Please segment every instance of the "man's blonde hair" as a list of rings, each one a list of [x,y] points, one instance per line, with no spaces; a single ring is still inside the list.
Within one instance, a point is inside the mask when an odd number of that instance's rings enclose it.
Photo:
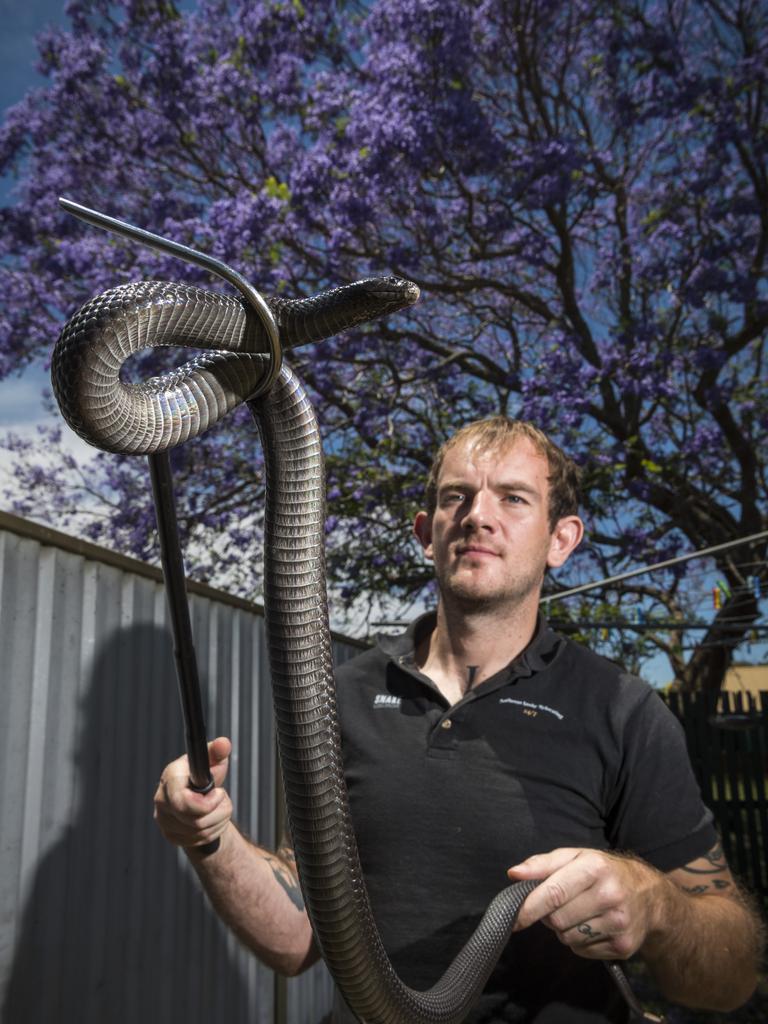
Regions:
[[[549,496],[548,509],[550,530],[554,530],[558,521],[565,516],[578,514],[579,504],[579,470],[573,460],[542,431],[532,423],[499,415],[487,419],[471,422],[460,429],[441,446],[434,459],[427,480],[425,500],[427,512],[431,515],[436,510],[438,478],[446,455],[457,446],[467,443],[482,451],[498,451],[509,447],[522,439],[528,440],[547,459],[549,467]]]

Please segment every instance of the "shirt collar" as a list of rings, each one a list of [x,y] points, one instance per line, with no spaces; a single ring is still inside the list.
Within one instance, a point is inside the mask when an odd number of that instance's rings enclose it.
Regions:
[[[514,678],[529,677],[546,668],[555,658],[564,640],[552,630],[543,616],[539,613],[534,635],[527,647],[511,662],[506,671]],[[434,629],[436,624],[436,612],[432,610],[422,615],[413,621],[403,633],[395,635],[381,635],[377,638],[378,646],[390,658],[402,664],[414,661],[416,647],[426,632]]]

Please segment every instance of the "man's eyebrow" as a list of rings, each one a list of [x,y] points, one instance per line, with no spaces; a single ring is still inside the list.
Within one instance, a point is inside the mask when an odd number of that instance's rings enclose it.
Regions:
[[[516,481],[506,481],[499,484],[497,489],[508,491],[522,491],[533,494],[539,494],[540,492],[538,488],[524,481]]]
[[[440,483],[438,490],[444,490],[470,489],[470,485],[465,481],[453,481],[449,480]]]
[[[534,486],[524,481],[520,481],[510,480],[496,485],[494,489],[510,493],[520,491],[537,496],[541,496],[540,490]],[[440,483],[438,493],[454,490],[461,491],[469,491],[474,489],[473,485],[465,480],[450,480]]]

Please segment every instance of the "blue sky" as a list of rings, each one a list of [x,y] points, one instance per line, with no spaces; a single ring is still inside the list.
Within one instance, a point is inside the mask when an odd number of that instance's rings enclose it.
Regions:
[[[66,20],[64,13],[65,0],[0,0],[0,23],[2,27],[0,34],[0,110],[4,111],[23,97],[28,90],[44,82],[35,70],[37,55],[34,39],[42,29],[51,24],[64,24]],[[21,376],[0,382],[0,427],[29,427],[46,418],[41,403],[41,392],[47,381],[47,375],[43,369],[34,369]],[[0,204],[4,205],[12,201],[9,192],[10,182],[0,179]]]
[[[3,31],[0,35],[0,106],[3,110],[21,98],[27,90],[42,81],[35,71],[36,51],[34,40],[39,31],[49,24],[63,24],[66,20],[64,14],[65,0],[0,0],[0,22]]]

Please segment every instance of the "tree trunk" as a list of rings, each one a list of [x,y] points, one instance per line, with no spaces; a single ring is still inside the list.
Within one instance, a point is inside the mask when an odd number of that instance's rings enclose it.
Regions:
[[[680,688],[683,692],[715,692],[721,689],[728,669],[732,662],[733,651],[743,640],[760,613],[754,594],[736,593],[726,600],[688,663],[678,677]]]

